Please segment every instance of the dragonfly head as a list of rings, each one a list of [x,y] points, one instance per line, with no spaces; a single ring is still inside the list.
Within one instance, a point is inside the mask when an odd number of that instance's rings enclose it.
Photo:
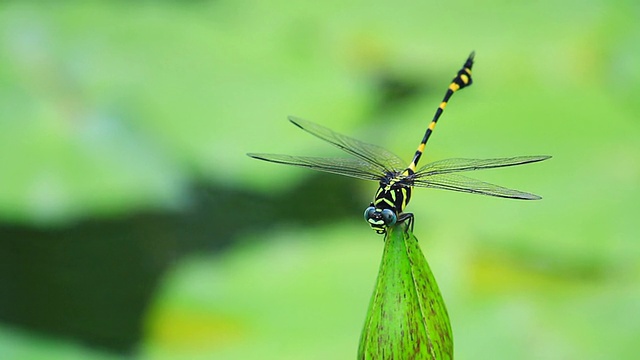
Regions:
[[[382,234],[386,233],[386,227],[394,225],[397,221],[397,217],[396,213],[392,210],[387,208],[382,209],[374,207],[372,203],[364,212],[364,218],[370,225],[378,234]]]

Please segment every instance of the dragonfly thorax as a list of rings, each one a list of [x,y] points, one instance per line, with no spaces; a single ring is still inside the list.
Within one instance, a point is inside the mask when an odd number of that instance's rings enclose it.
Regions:
[[[410,180],[411,170],[408,170],[402,173],[389,174],[380,180],[380,184],[373,201],[365,211],[365,219],[376,232],[382,234],[386,231],[386,227],[394,225],[409,201],[411,196],[411,184]]]
[[[383,209],[386,208],[392,209],[398,213],[402,212],[410,200],[412,187],[412,180],[413,170],[408,169],[401,173],[389,174],[380,180],[379,187],[374,197],[373,205],[377,208]]]

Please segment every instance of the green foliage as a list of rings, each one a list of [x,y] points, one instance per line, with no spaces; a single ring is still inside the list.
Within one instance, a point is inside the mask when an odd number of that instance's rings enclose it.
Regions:
[[[459,358],[516,359],[630,359],[640,354],[640,324],[633,315],[640,313],[640,234],[637,217],[640,200],[640,121],[639,26],[636,1],[439,2],[407,1],[399,3],[378,1],[332,2],[238,0],[179,2],[1,2],[0,15],[0,216],[4,225],[45,226],[92,219],[96,231],[133,242],[148,239],[144,260],[153,263],[175,250],[154,236],[151,225],[117,232],[101,219],[177,208],[216,222],[208,228],[195,229],[188,220],[172,231],[174,243],[191,244],[196,237],[244,243],[221,252],[213,244],[198,257],[175,260],[147,316],[149,327],[140,348],[142,358],[297,359],[351,359],[382,245],[361,220],[360,209],[345,209],[346,200],[367,206],[374,190],[370,184],[344,179],[355,188],[346,197],[326,189],[327,178],[295,169],[279,169],[247,159],[245,152],[264,151],[315,156],[342,155],[287,124],[286,115],[297,115],[368,142],[379,144],[408,160],[461,57],[475,49],[474,86],[453,98],[425,153],[425,162],[451,157],[492,157],[550,153],[552,160],[525,168],[482,173],[480,179],[542,195],[542,202],[527,203],[427,190],[414,192],[409,211],[416,213],[416,234],[429,240],[429,261],[446,295]],[[270,222],[247,222],[230,238],[224,213],[215,217],[189,205],[193,182],[244,191],[249,201],[235,201],[219,192],[211,202],[226,201],[224,211],[236,218],[262,212]],[[73,340],[73,351],[34,335],[3,326],[0,354],[37,349],[51,358],[100,358],[99,350],[84,349],[83,341]],[[26,276],[25,287],[43,288],[58,300],[69,295],[56,286],[86,274],[48,269],[49,280]],[[265,196],[289,210],[296,204],[312,213],[334,215],[337,208],[353,216],[336,216],[330,221],[291,219],[296,213],[264,208]],[[37,299],[21,299],[8,284],[3,295],[20,305]],[[394,87],[411,90],[401,101],[387,102]],[[25,275],[35,274],[36,261],[24,250]],[[100,293],[113,294],[106,284],[121,280],[93,279]],[[122,256],[118,261],[148,263],[135,256]],[[5,256],[16,258],[16,247],[4,247]],[[25,233],[8,231],[0,235],[17,237],[15,245]],[[299,188],[315,175],[315,187]],[[307,245],[307,252],[290,245],[298,241]],[[312,192],[320,201],[301,202]],[[4,279],[18,281],[13,268]],[[87,248],[97,239],[87,235]]]
[[[358,359],[380,360],[393,359],[439,360],[453,359],[453,341],[451,328],[445,305],[435,279],[413,233],[407,227],[406,222],[390,227],[385,237],[385,245],[377,281],[370,304],[360,342],[358,353]]]
[[[76,360],[84,360],[88,359],[97,360],[121,360],[123,357],[103,352],[102,350],[90,349],[69,341],[63,341],[12,327],[0,325],[0,354],[3,359],[14,360],[49,360],[53,359]]]

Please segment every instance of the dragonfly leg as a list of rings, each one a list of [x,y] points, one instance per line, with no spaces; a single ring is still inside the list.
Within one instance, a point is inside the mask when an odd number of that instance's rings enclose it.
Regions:
[[[408,228],[413,232],[414,224],[414,217],[413,213],[401,213],[398,217],[398,222],[402,222],[407,221]]]

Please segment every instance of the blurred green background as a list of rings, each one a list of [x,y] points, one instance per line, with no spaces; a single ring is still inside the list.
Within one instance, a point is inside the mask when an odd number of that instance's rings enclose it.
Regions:
[[[450,157],[492,157],[547,154],[555,157],[544,163],[474,174],[481,179],[542,195],[543,201],[524,202],[424,189],[416,190],[408,210],[416,214],[415,232],[441,288],[450,313],[457,359],[632,359],[640,352],[640,233],[638,229],[640,168],[640,67],[640,5],[637,1],[437,2],[326,2],[242,0],[238,1],[86,2],[2,2],[0,9],[0,357],[8,359],[353,359],[382,253],[382,240],[361,218],[377,184],[254,161],[245,152],[268,152],[325,156],[345,155],[287,123],[286,115],[297,115],[366,141],[382,145],[409,160],[449,82],[472,49],[477,51],[473,86],[454,96],[429,144],[423,162]]]

